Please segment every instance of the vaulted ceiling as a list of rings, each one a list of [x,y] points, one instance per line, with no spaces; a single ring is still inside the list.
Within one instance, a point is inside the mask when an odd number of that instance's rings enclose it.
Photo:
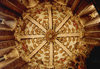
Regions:
[[[100,21],[99,16],[97,12],[98,11],[99,13],[99,10],[96,5],[96,9],[93,4],[96,4],[96,2],[95,0],[50,0],[15,0],[17,1],[11,0],[0,0],[0,17],[1,23],[4,23],[4,25],[1,25],[0,23],[0,28],[6,24],[6,27],[8,22],[11,26],[11,24],[9,23],[10,20],[15,20],[16,22],[14,29],[10,31],[0,31],[1,32],[7,32],[5,33],[0,33],[1,41],[9,40],[13,40],[11,45],[16,45],[16,47],[15,47],[19,53],[20,57],[12,63],[4,67],[4,69],[23,69],[34,68],[39,69],[37,68],[44,69],[48,68],[51,69],[62,69],[60,68],[67,69],[73,69],[78,68],[80,69],[80,67],[85,69],[86,67],[85,62],[85,58],[89,55],[91,50],[93,49],[94,45],[100,45],[99,40],[91,40],[91,38],[86,38],[89,37],[99,37],[99,33],[93,33],[94,28],[97,30],[99,30],[99,26],[97,23],[95,26],[93,22],[95,22],[99,23]],[[0,49],[7,48],[6,44],[3,48],[3,44],[6,42],[1,42],[1,46]],[[92,33],[90,34],[86,31],[92,31]],[[8,46],[10,47],[8,41]],[[91,24],[92,26],[92,27],[90,26]],[[9,21],[7,22],[4,21]],[[78,63],[78,67],[77,65]]]

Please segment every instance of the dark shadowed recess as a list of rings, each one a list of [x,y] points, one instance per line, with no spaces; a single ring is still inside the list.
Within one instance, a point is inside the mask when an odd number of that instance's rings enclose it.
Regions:
[[[86,59],[86,65],[87,69],[100,69],[100,46],[98,47],[96,47],[94,48],[89,56],[90,57]]]

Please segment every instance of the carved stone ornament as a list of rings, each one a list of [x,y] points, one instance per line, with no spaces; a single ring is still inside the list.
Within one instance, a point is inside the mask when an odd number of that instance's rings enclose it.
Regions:
[[[22,3],[27,7],[25,8],[30,8],[35,6],[40,2],[37,0],[22,0]]]
[[[23,13],[23,19],[19,19],[17,25],[16,29],[15,30],[15,37],[18,42],[17,45],[18,50],[20,53],[20,55],[24,61],[28,62],[28,65],[36,67],[37,64],[38,66],[38,68],[42,69],[43,67],[50,68],[54,68],[58,66],[62,67],[62,68],[67,65],[70,61],[71,58],[73,62],[74,60],[79,54],[80,50],[82,51],[84,50],[79,48],[83,45],[82,39],[84,36],[83,29],[82,31],[79,22],[80,22],[77,16],[76,15],[74,16],[70,8],[63,5],[63,6],[54,1],[55,2],[51,2],[53,3],[47,2],[41,3],[36,6],[31,8],[26,12]],[[79,47],[75,48],[75,43],[78,43],[79,41]],[[21,28],[22,27],[24,28]]]

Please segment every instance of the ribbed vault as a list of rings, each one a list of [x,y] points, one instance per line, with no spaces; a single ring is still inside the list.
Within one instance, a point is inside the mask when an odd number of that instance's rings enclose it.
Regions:
[[[53,2],[53,4],[48,3],[44,2],[44,3],[39,4],[35,7],[30,9],[26,12],[23,15],[23,20],[21,19],[18,20],[16,29],[15,30],[15,36],[18,42],[16,42],[17,48],[20,53],[20,55],[24,60],[28,62],[29,65],[33,67],[36,66],[37,66],[42,69],[46,67],[49,68],[56,68],[62,65],[67,68],[70,65],[67,65],[71,62],[69,61],[73,61],[76,63],[74,60],[76,57],[80,55],[80,50],[83,51],[84,51],[84,49],[80,49],[81,45],[82,42],[80,41],[81,37],[82,25],[80,23],[78,16],[73,16],[73,14],[70,8],[65,6],[63,6],[55,2]],[[76,47],[76,45],[78,42],[79,44]],[[73,67],[71,66],[71,68],[75,68]],[[78,46],[80,47],[77,47]]]
[[[0,0],[0,69],[48,69],[86,69],[86,62],[85,58],[88,58],[91,51],[96,46],[100,46],[100,23],[100,18],[98,13],[95,8],[96,6],[98,11],[99,11],[99,9],[97,5],[98,3],[95,6],[96,0],[89,1],[91,0],[15,0],[17,1],[11,0]]]

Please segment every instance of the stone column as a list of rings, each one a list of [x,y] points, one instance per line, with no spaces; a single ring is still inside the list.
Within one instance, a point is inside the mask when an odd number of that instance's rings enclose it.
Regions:
[[[12,47],[7,47],[9,48],[0,49],[0,57],[4,55],[12,50]]]
[[[79,14],[80,17],[86,15],[88,15],[94,12],[95,10],[96,12],[96,10],[93,4],[91,3],[87,5]]]
[[[85,33],[84,36],[85,37],[97,38],[100,38],[100,32],[96,32],[94,33]]]
[[[14,31],[12,31],[0,30],[0,36],[5,35],[14,35]]]
[[[98,23],[99,24],[88,26],[84,27],[85,31],[88,32],[100,32],[100,24]]]
[[[0,36],[0,41],[2,41],[13,40],[15,39],[14,35],[8,35],[6,36]]]
[[[81,16],[80,19],[80,21],[83,26],[84,27],[86,23],[90,20],[91,20],[91,17],[88,15],[84,15],[86,16]]]
[[[2,49],[0,51],[2,53],[2,55],[0,54],[1,56],[4,56],[5,60],[0,62],[0,69],[1,69],[14,61],[19,58],[19,54],[16,48],[10,47],[10,48]],[[9,52],[8,50],[10,50]],[[7,51],[8,51],[8,52]]]
[[[0,5],[0,18],[8,20],[12,20],[20,17],[19,16],[19,15],[12,11],[8,8],[1,4]],[[2,0],[3,1],[5,0]],[[5,1],[5,2],[6,2],[7,1]],[[0,1],[1,1],[1,0],[0,0]]]
[[[74,11],[79,4],[81,0],[75,0],[71,8],[72,11]]]
[[[4,61],[0,62],[0,69],[4,69],[2,68],[4,67],[11,63],[15,61],[17,59],[12,58],[10,59],[8,59]]]
[[[0,41],[1,41],[14,40],[15,39],[14,35],[14,31],[6,31],[0,30]]]
[[[100,21],[100,17],[95,17],[97,18],[92,19],[85,24],[85,26],[88,26],[98,24]]]
[[[0,44],[0,49],[3,49],[9,47],[10,47],[17,45],[15,44],[15,40],[11,40],[7,41],[1,41]]]
[[[99,46],[100,44],[100,40],[98,40],[90,38],[84,38],[85,45],[86,44],[90,46],[90,47]]]
[[[98,19],[99,16],[97,12],[95,10],[94,12],[88,13],[87,14],[80,17],[80,20],[81,22],[84,26],[85,28],[86,24],[87,26],[90,21],[91,21],[92,24],[94,21],[92,21]]]
[[[22,67],[27,63],[23,60],[21,59],[23,58],[20,58],[18,59],[4,67],[3,69],[25,69],[25,67]]]
[[[0,4],[1,4],[12,10],[18,14],[19,15],[20,15],[24,12],[23,11],[14,5],[10,2],[8,1],[10,0],[0,0]]]
[[[79,6],[75,9],[74,14],[76,13],[77,15],[86,7],[90,4],[90,1],[88,0],[84,0],[80,2]]]
[[[20,9],[23,11],[26,11],[28,9],[25,7],[26,6],[22,4],[22,0],[14,0],[16,1],[12,0],[8,0],[15,5]]]

